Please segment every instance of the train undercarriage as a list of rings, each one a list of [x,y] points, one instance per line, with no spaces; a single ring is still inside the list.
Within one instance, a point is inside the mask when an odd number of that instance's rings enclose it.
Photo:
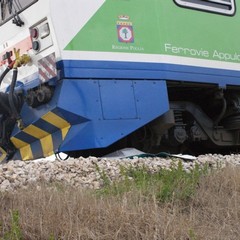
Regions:
[[[240,88],[232,87],[225,89],[220,88],[214,85],[171,82],[168,86],[169,103],[170,107],[169,111],[126,137],[115,143],[107,148],[73,152],[67,152],[71,157],[95,155],[93,156],[102,156],[118,149],[129,147],[133,147],[148,153],[158,153],[162,151],[172,153],[184,153],[196,155],[207,153],[219,153],[226,154],[239,152],[240,146]]]

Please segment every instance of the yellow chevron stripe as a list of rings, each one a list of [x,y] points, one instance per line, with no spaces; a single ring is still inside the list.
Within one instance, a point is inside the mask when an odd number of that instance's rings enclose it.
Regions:
[[[34,125],[29,125],[22,131],[40,140],[42,150],[44,157],[50,156],[50,155],[54,154],[54,148],[53,139],[51,134],[39,128]],[[58,128],[61,132],[62,136],[62,141],[65,138],[71,126],[70,123],[56,114],[52,112],[49,112],[43,116],[42,115],[42,119],[53,125]],[[29,160],[34,158],[30,144],[19,139],[15,137],[12,137],[11,140],[15,147],[19,150],[22,160]]]
[[[11,137],[11,141],[17,149],[19,149],[27,145],[29,144],[17,138],[13,137]]]
[[[41,144],[44,157],[50,156],[50,155],[54,154],[53,143],[52,137],[53,136],[49,135],[45,137],[40,139]]]
[[[52,112],[49,112],[43,116],[42,115],[42,119],[46,121],[60,129],[62,129],[71,125],[64,119]]]
[[[21,148],[20,147],[20,152],[22,160],[27,160],[34,159],[32,152],[31,146],[28,144],[28,145]]]
[[[4,149],[0,147],[0,151],[2,155],[1,154],[0,161],[1,162],[5,159],[7,155],[5,150]]]
[[[22,160],[26,160],[33,159],[33,156],[30,144],[27,143],[21,140],[14,137],[12,137],[11,140],[14,145],[17,149],[19,149]]]
[[[40,139],[48,135],[49,135],[49,133],[33,125],[28,125],[30,126],[26,127],[23,131],[28,134],[38,139]]]

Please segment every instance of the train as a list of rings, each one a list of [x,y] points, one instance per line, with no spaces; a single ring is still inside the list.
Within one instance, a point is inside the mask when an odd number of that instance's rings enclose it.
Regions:
[[[19,160],[30,160],[42,158],[63,152],[72,157],[103,156],[118,149],[130,147],[153,154],[163,151],[174,153],[230,152],[238,151],[240,144],[240,36],[239,32],[240,18],[240,0],[48,0],[0,0],[0,161]]]

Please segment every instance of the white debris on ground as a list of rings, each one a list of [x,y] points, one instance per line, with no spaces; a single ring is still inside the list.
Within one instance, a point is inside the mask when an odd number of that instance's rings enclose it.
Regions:
[[[172,156],[163,158],[159,157],[139,157],[135,156],[131,158],[115,158],[117,159],[109,158],[98,158],[94,157],[84,158],[81,157],[77,159],[70,158],[66,161],[58,160],[53,157],[45,159],[41,159],[30,161],[10,161],[7,163],[0,165],[0,191],[14,191],[20,188],[26,188],[30,185],[40,183],[41,181],[54,182],[59,182],[76,187],[80,187],[94,189],[99,189],[103,185],[104,181],[101,175],[103,173],[112,181],[121,178],[121,166],[127,168],[132,167],[145,166],[152,172],[158,171],[163,168],[165,169],[169,169],[174,166],[177,166],[179,160],[182,162],[183,167],[186,171],[190,171],[196,164],[203,166],[206,164],[214,168],[220,167],[224,167],[228,164],[233,165],[240,165],[240,155],[236,155],[234,154],[225,156],[216,154],[199,155],[195,160],[187,161],[177,157],[172,157]]]

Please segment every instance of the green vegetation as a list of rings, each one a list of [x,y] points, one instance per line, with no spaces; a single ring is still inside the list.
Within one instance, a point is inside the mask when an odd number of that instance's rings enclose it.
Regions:
[[[212,171],[208,168],[201,168],[197,165],[190,171],[186,172],[181,163],[177,163],[168,170],[162,169],[151,173],[146,166],[125,168],[121,166],[121,179],[112,182],[107,171],[103,171],[97,165],[96,168],[100,175],[104,186],[98,190],[90,190],[75,188],[58,183],[38,183],[38,187],[30,185],[28,189],[23,189],[13,193],[0,193],[0,240],[33,240],[74,239],[123,240],[127,239],[136,240],[142,239],[171,240],[191,240],[210,239],[214,240],[225,239],[239,239],[240,231],[239,225],[240,221],[240,178],[238,168],[230,166]]]
[[[106,173],[102,171],[98,168],[98,171],[104,182],[104,187],[98,191],[100,194],[111,195],[121,195],[127,192],[134,190],[140,191],[145,196],[155,195],[156,199],[160,202],[164,202],[181,201],[185,201],[189,199],[195,192],[201,176],[206,175],[207,171],[207,166],[201,169],[197,164],[193,169],[188,172],[184,169],[182,164],[179,160],[177,163],[172,165],[170,169],[160,169],[159,171],[152,173],[146,166],[138,167],[131,167],[129,168],[121,167],[121,174],[124,180],[111,182],[108,178]]]
[[[2,240],[21,240],[23,239],[20,227],[19,211],[17,210],[11,210],[10,212],[11,218],[10,227],[9,225],[9,230],[5,233],[4,234],[3,238],[0,238]]]

